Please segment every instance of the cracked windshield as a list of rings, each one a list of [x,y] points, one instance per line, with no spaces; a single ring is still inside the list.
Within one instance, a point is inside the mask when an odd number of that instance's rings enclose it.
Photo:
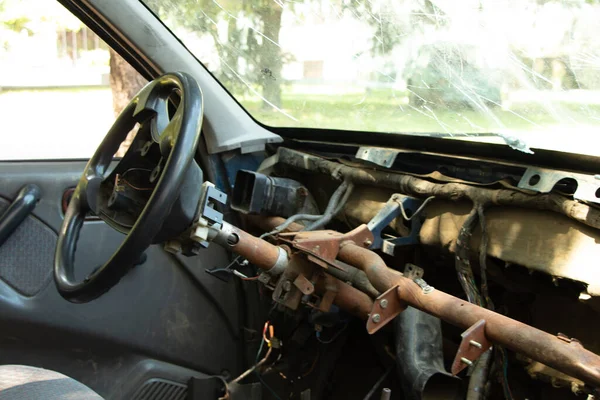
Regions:
[[[272,126],[341,129],[414,134],[507,144],[517,150],[527,152],[540,148],[600,156],[600,148],[588,144],[600,123],[600,44],[599,35],[600,4],[589,0],[550,1],[540,0],[479,1],[389,0],[356,1],[214,0],[146,0],[146,4],[182,41],[204,65],[259,122]]]

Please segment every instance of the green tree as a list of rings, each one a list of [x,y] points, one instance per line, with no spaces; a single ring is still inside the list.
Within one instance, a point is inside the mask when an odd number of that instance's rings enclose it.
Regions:
[[[279,44],[279,36],[284,8],[283,4],[273,0],[225,0],[218,2],[210,0],[185,0],[174,3],[158,0],[147,0],[146,4],[162,19],[169,25],[183,27],[193,32],[210,35],[213,39],[219,55],[221,67],[216,77],[231,90],[241,92],[249,90],[248,85],[257,84],[261,90],[265,108],[281,107],[281,89],[282,79],[281,74],[284,55]],[[223,36],[222,25],[226,22],[227,34]]]

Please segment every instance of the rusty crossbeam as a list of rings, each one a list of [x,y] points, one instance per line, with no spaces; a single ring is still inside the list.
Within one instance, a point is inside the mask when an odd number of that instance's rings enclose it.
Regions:
[[[236,227],[227,224],[227,229],[221,234],[215,238],[215,242],[227,247],[260,268],[268,272],[272,270],[280,260],[281,248],[263,239],[258,238]],[[337,291],[333,303],[350,313],[362,319],[367,319],[373,305],[373,301],[368,295],[354,287],[349,285],[343,281],[335,279],[337,284]],[[282,222],[282,218],[274,218],[266,221],[272,225],[270,230]],[[317,293],[323,295],[327,292],[327,288],[318,285],[315,289]]]
[[[351,243],[344,243],[341,248],[337,258],[364,271],[377,290],[384,291],[397,285],[398,297],[407,304],[456,326],[466,329],[481,320],[486,320],[485,335],[489,340],[583,381],[594,388],[600,388],[600,356],[588,351],[577,340],[567,340],[547,333],[528,325],[437,290],[426,291],[420,286],[400,273],[387,267],[383,260],[373,252]]]
[[[600,388],[600,356],[585,349],[577,340],[565,338],[564,335],[555,336],[528,325],[429,287],[424,288],[399,272],[389,268],[377,254],[350,241],[340,243],[338,259],[364,271],[372,285],[379,291],[383,293],[394,287],[401,301],[420,310],[437,317],[453,325],[466,329],[485,319],[485,334],[487,339],[569,375],[579,379],[596,389]],[[258,221],[257,225],[266,230],[271,230],[283,222],[283,218],[272,217]],[[342,308],[352,303],[350,297],[355,292],[348,292],[343,302],[337,303]],[[353,303],[355,314],[368,315],[362,309],[356,314],[356,304]],[[360,307],[366,307],[367,301],[360,303]],[[301,226],[294,226],[293,231]]]
[[[399,272],[389,268],[377,254],[350,241],[340,243],[338,259],[364,271],[372,285],[381,293],[397,285],[397,293],[401,301],[420,310],[435,316],[451,324],[466,329],[480,320],[486,320],[485,334],[489,340],[583,381],[594,388],[600,388],[600,357],[585,349],[577,340],[569,340],[549,334],[528,325],[437,290],[427,290]],[[230,248],[261,268],[268,270],[273,266],[280,251],[279,247],[249,234],[238,228],[233,228],[237,238],[237,243],[229,243]],[[372,300],[364,293],[340,281],[343,290],[336,295],[334,303],[358,316],[364,317],[368,315],[373,304]],[[279,222],[275,218],[272,223]]]

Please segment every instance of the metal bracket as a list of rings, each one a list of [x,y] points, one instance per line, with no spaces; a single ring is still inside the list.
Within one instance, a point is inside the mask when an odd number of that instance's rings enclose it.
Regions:
[[[374,147],[360,147],[357,152],[355,157],[359,159],[371,162],[377,165],[382,166],[386,168],[390,168],[394,163],[398,154],[400,153],[398,150],[386,148]]]
[[[350,241],[362,247],[368,248],[373,242],[373,236],[366,225],[361,225],[353,230],[344,234],[330,230],[282,233],[277,236],[278,240],[288,244],[292,247],[306,254],[310,260],[324,268],[328,267],[339,268],[336,258],[342,242]]]
[[[379,296],[375,301],[367,322],[367,332],[372,335],[384,326],[407,308],[406,304],[400,300],[398,292],[400,286],[394,286]]]
[[[462,340],[452,365],[451,370],[452,375],[456,375],[465,368],[473,365],[476,360],[491,347],[491,343],[487,338],[485,334],[485,327],[486,321],[482,319],[477,322],[461,334]]]
[[[406,210],[416,211],[423,202],[423,200],[403,195],[395,194],[375,216],[371,220],[367,226],[374,236],[373,243],[369,249],[381,249],[385,253],[393,256],[396,247],[419,243],[419,234],[422,223],[418,217],[411,220],[410,232],[408,236],[391,239],[382,239],[382,231],[395,219],[402,216],[401,209],[401,205]]]
[[[294,286],[300,290],[304,295],[311,295],[314,291],[314,286],[304,275],[300,274],[299,274],[295,280],[293,282]]]
[[[518,185],[519,188],[531,190],[542,193],[547,193],[551,192],[557,183],[564,179],[570,179],[576,181],[576,188],[572,198],[595,203],[600,203],[600,180],[597,175],[590,175],[561,171],[552,170],[540,168],[528,167]]]

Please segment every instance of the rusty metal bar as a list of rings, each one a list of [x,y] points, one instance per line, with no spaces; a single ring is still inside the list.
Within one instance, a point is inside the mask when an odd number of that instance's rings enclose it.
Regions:
[[[535,209],[544,209],[564,215],[596,229],[600,229],[600,210],[583,203],[568,199],[561,195],[550,193],[533,196],[511,189],[492,189],[459,183],[435,183],[411,175],[389,171],[381,171],[367,167],[362,168],[346,165],[317,156],[283,147],[279,147],[278,152],[278,162],[300,170],[316,172],[329,176],[336,175],[340,180],[348,178],[357,185],[368,185],[389,188],[404,194],[421,197],[434,195],[439,198],[455,201],[462,199],[468,199],[474,202],[521,207]]]
[[[354,288],[355,287],[370,297],[375,298],[380,294],[371,284],[364,273],[364,272],[350,265],[340,263],[339,268],[329,268],[324,271],[343,282],[350,282]],[[249,222],[264,231],[269,232],[286,221],[281,217],[271,216],[247,215],[246,217]],[[286,230],[286,232],[297,232],[302,230],[303,226],[293,222]]]
[[[600,388],[600,357],[584,348],[578,341],[552,335],[520,322],[437,290],[425,291],[418,285],[398,272],[387,267],[383,260],[375,253],[351,243],[343,243],[338,256],[340,260],[355,266],[364,271],[375,288],[382,292],[394,286],[398,286],[397,292],[400,299],[409,305],[439,318],[451,324],[465,329],[482,319],[486,321],[485,334],[489,340],[583,381],[595,388]]]
[[[285,222],[287,220],[281,217],[275,216],[251,215],[245,215],[244,218],[251,224],[255,226],[265,232],[269,232]],[[283,232],[295,232],[300,231],[305,227],[298,223],[294,222]]]
[[[452,296],[438,290],[434,290],[426,294],[422,288],[399,272],[389,268],[378,254],[349,242],[342,245],[337,258],[364,271],[372,284],[379,292],[384,292],[393,287],[398,286],[398,295],[400,299],[410,305],[456,326],[466,329],[483,319],[487,322],[485,332],[488,339],[505,347],[581,380],[596,388],[600,387],[600,356],[585,349],[578,341],[552,335],[520,322]],[[255,222],[263,229],[270,230],[283,222],[284,218],[270,217]],[[297,226],[289,228],[296,231]],[[351,303],[348,298],[345,304]]]
[[[287,254],[283,248],[272,244],[265,240],[256,237],[248,233],[241,229],[225,223],[223,228],[214,239],[214,242],[230,249],[261,269],[268,271],[272,271],[277,268],[281,267],[285,268],[288,260]],[[373,301],[368,295],[353,287],[341,281],[338,281],[337,288],[338,290],[333,302],[334,304],[360,318],[367,319],[369,313],[373,305]],[[318,287],[317,292],[322,292]],[[286,255],[282,258],[283,252]]]
[[[338,285],[338,291],[336,296],[334,299],[334,303],[346,311],[364,320],[368,318],[370,312],[373,306],[373,300],[368,295],[353,287],[339,280]]]
[[[287,255],[283,249],[264,240],[256,237],[228,223],[224,223],[222,228],[212,240],[216,243],[240,255],[248,260],[258,267],[265,270],[269,271],[282,265],[284,268],[287,263]]]

